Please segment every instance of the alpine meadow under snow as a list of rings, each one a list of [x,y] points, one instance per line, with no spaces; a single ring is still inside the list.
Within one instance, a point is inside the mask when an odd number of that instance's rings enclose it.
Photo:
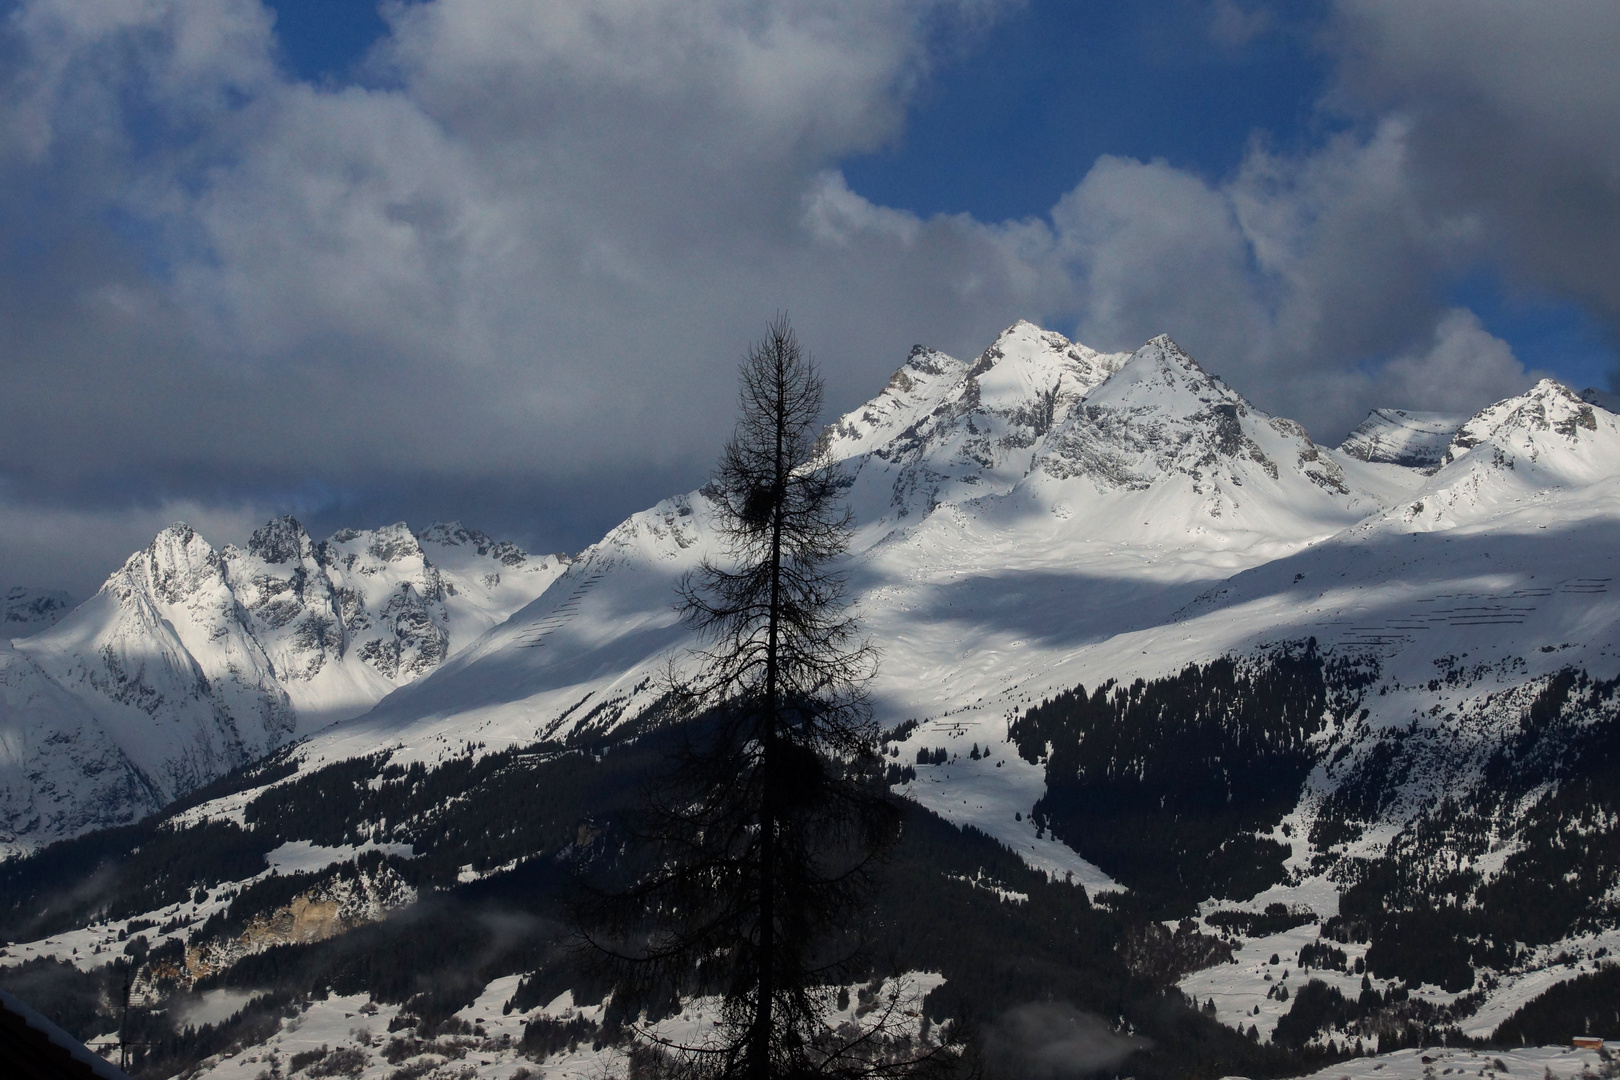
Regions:
[[[870,699],[886,731],[891,788],[913,804],[908,835],[978,863],[919,863],[931,889],[1022,918],[1062,901],[1108,974],[1111,1038],[1096,1061],[1146,1077],[1209,1068],[1296,1075],[1381,1046],[1396,1077],[1419,1042],[1492,1038],[1532,1046],[1583,1033],[1620,1034],[1608,957],[1620,944],[1620,639],[1612,565],[1620,536],[1620,417],[1550,380],[1468,417],[1380,408],[1338,448],[1319,447],[1298,423],[1264,414],[1163,336],[1128,354],[1102,354],[1021,321],[970,363],[918,346],[875,398],[824,428],[857,523],[847,569],[855,613],[881,657]],[[693,638],[676,611],[676,584],[718,548],[711,492],[700,488],[635,514],[575,558],[537,558],[458,526],[343,531],[318,544],[286,518],[221,551],[181,524],[167,529],[72,613],[0,651],[0,890],[12,968],[73,967],[88,982],[140,937],[137,985],[169,1032],[151,1067],[248,1078],[302,1052],[307,1069],[379,1077],[415,1067],[563,1076],[606,1067],[623,1020],[531,921],[491,931],[475,971],[447,990],[333,955],[340,940],[391,941],[389,928],[441,905],[505,903],[559,888],[577,862],[601,857],[637,773],[658,756],[669,665],[692,665]],[[1017,1003],[990,960],[931,953],[898,928],[933,917],[907,909],[886,927],[908,970],[873,972],[909,985],[921,1023]],[[1522,1073],[1551,1052],[1490,1049],[1468,1067]],[[212,853],[145,881],[142,866],[176,844]],[[15,609],[48,623],[53,601],[17,595]],[[647,1024],[696,1022],[698,1002]],[[1023,1001],[1046,998],[1053,983],[1025,980]]]

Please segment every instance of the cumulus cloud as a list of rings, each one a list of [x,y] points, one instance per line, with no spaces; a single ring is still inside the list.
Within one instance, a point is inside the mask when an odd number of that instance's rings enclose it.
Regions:
[[[1167,332],[1261,407],[1299,420],[1332,443],[1373,407],[1393,404],[1466,410],[1525,389],[1526,377],[1505,342],[1491,336],[1470,312],[1449,312],[1435,297],[1434,278],[1465,264],[1476,243],[1474,223],[1465,216],[1442,217],[1424,212],[1416,196],[1405,122],[1392,118],[1366,133],[1345,133],[1308,152],[1284,157],[1257,141],[1234,176],[1215,184],[1163,163],[1103,157],[1052,213],[1060,249],[1075,286],[1080,338],[1104,348],[1130,348],[1154,333]],[[1416,348],[1438,333],[1446,348]],[[1420,392],[1434,404],[1419,406],[1409,395]]]
[[[1525,383],[1544,373],[1527,373],[1507,343],[1485,331],[1475,313],[1461,307],[1447,310],[1436,322],[1430,347],[1394,357],[1385,368],[1385,382],[1394,400],[1402,401],[1414,409],[1440,411],[1454,408],[1461,402],[1491,402],[1521,391]]]
[[[519,500],[530,543],[584,543],[644,499],[702,478],[725,427],[738,355],[774,310],[790,310],[846,405],[866,396],[919,339],[966,351],[1030,308],[1039,281],[1017,257],[1017,231],[958,219],[910,222],[845,190],[830,164],[895,136],[942,21],[970,27],[995,13],[991,0],[888,0],[855,8],[812,0],[627,3],[446,0],[388,8],[392,32],[371,55],[364,85],[313,87],[277,71],[272,16],[255,0],[125,0],[110,4],[30,0],[6,23],[0,175],[11,211],[0,225],[6,315],[0,372],[25,410],[0,432],[0,448],[17,500],[222,498],[322,491],[355,513],[469,514]],[[561,531],[547,499],[594,498],[598,512]]]
[[[1101,1018],[1062,1002],[1036,1002],[1014,1007],[998,1018],[985,1033],[985,1058],[998,1076],[1051,1080],[1087,1076],[1119,1065],[1135,1051],[1150,1048],[1153,1043],[1143,1038],[1116,1032]]]

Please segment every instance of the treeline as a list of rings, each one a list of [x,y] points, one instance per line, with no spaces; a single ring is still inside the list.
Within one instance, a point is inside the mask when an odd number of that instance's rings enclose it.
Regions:
[[[177,831],[166,824],[195,805],[281,779],[294,770],[285,750],[233,771],[137,824],[102,830],[52,845],[28,857],[0,862],[0,937],[12,942],[56,934],[100,919],[119,920],[167,906],[191,896],[197,887],[249,877],[265,869],[263,855],[277,843],[249,835],[232,822],[216,822]]]
[[[1593,680],[1584,672],[1566,668],[1554,675],[1521,712],[1512,738],[1491,753],[1475,786],[1454,793],[1397,837],[1384,857],[1352,867],[1352,883],[1341,900],[1340,912],[1363,923],[1372,939],[1366,962],[1376,976],[1437,985],[1452,993],[1473,986],[1478,968],[1506,969],[1521,961],[1523,948],[1554,943],[1573,934],[1614,926],[1620,911],[1613,898],[1620,873],[1620,680]],[[1388,762],[1416,760],[1414,740],[1434,739],[1433,733],[1415,731],[1393,734],[1358,774],[1354,794],[1327,809],[1360,813],[1393,797],[1389,789],[1404,779],[1402,768],[1393,768],[1375,782],[1369,774]],[[1506,841],[1516,848],[1489,881],[1471,867],[1474,861]],[[1526,808],[1522,801],[1540,788],[1546,791]]]
[[[1496,1040],[1503,1045],[1538,1045],[1566,1043],[1576,1035],[1612,1039],[1620,1034],[1620,966],[1605,964],[1599,971],[1581,975],[1552,987],[1529,1002],[1497,1029]]]
[[[1034,820],[1131,888],[1128,901],[1162,918],[1188,914],[1206,897],[1244,899],[1281,880],[1289,847],[1255,833],[1270,831],[1295,805],[1301,785],[1315,762],[1309,741],[1326,723],[1331,688],[1314,638],[1243,665],[1230,658],[1187,667],[1177,675],[1120,686],[1109,683],[1088,694],[1082,686],[1033,707],[1010,725],[1010,737],[1025,760],[1046,765],[1047,793],[1034,807]]]
[[[925,1013],[933,1023],[956,1019],[975,1040],[1008,1009],[1035,1001],[1062,1001],[1128,1027],[1154,1044],[1121,1064],[1118,1072],[1147,1080],[1237,1074],[1258,1077],[1292,1075],[1325,1065],[1333,1058],[1318,1050],[1296,1053],[1252,1041],[1195,1008],[1171,985],[1128,969],[1123,945],[1148,923],[1140,917],[1091,904],[1084,889],[1033,870],[1014,852],[972,827],[958,827],[911,803],[902,824],[901,840],[878,869],[876,904],[869,924],[858,928],[868,943],[865,966],[851,973],[856,979],[907,970],[940,972],[948,981],[926,999]],[[1029,897],[1022,901],[1003,900],[990,885]],[[999,1080],[994,1060],[982,1064],[990,1080]]]
[[[376,757],[340,761],[268,790],[247,804],[242,816],[247,828],[223,819],[177,828],[170,825],[185,805],[139,823],[57,843],[29,857],[0,863],[0,935],[9,940],[30,940],[96,921],[128,919],[192,898],[198,888],[248,879],[266,870],[265,855],[288,840],[338,847],[374,841],[410,844],[418,854],[400,869],[413,886],[454,884],[461,868],[469,864],[479,872],[579,842],[582,827],[595,815],[605,820],[635,804],[644,779],[661,766],[674,736],[667,732],[608,746],[569,749],[555,744],[515,749],[474,758],[471,752],[433,767],[385,765]],[[286,766],[276,761],[271,769],[229,778],[238,787],[287,776]]]
[[[949,980],[925,1002],[930,1022],[966,1021],[965,1036],[976,1040],[1006,1009],[1032,1001],[1058,999],[1128,1026],[1154,1043],[1127,1063],[1128,1071],[1147,1079],[1228,1073],[1276,1077],[1331,1060],[1317,1050],[1300,1055],[1251,1041],[1196,1010],[1173,987],[1128,969],[1119,946],[1141,926],[1135,917],[1090,905],[1084,890],[1029,869],[1015,854],[975,829],[958,829],[919,807],[908,806],[898,843],[877,869],[877,887],[869,919],[849,929],[866,947],[840,975],[852,983],[906,970],[939,971]],[[605,830],[584,846],[575,841],[478,882],[436,886],[424,880],[424,898],[382,920],[318,942],[273,946],[199,982],[193,992],[228,986],[255,994],[240,1014],[216,1026],[177,1027],[170,1012],[137,1013],[130,1033],[143,1043],[136,1075],[144,1080],[171,1076],[214,1054],[260,1042],[310,1001],[332,994],[361,994],[402,1008],[393,1033],[403,1047],[459,1032],[453,1014],[471,1003],[491,979],[524,973],[511,1007],[526,1009],[572,989],[578,1002],[600,1000],[608,983],[575,949],[569,910],[580,862],[617,858],[612,806],[600,801],[585,807]],[[315,885],[387,867],[402,871],[411,864],[373,853],[357,863],[311,875],[272,877],[244,890],[226,913],[194,931],[194,940],[238,932],[255,913],[264,914]],[[525,1042],[534,1054],[580,1042],[614,1042],[623,1023],[645,1008],[651,1017],[674,1008],[674,1002],[619,1002],[601,1029],[581,1024],[536,1025]],[[111,965],[98,974],[65,976],[74,982],[65,1014],[80,1009],[69,1029],[85,1034],[105,1030],[119,969]],[[558,769],[604,766],[616,754],[633,755],[634,747],[622,747],[592,766],[559,758]],[[43,977],[64,974],[68,965],[35,964]],[[1028,897],[1022,901],[1004,900],[990,885]],[[575,806],[564,821],[572,828],[582,808]],[[137,946],[131,961],[147,961]]]
[[[230,821],[214,821],[177,831],[145,822],[55,844],[30,857],[0,863],[0,936],[9,941],[37,939],[102,920],[118,921],[191,899],[197,888],[254,876],[265,869],[265,855],[277,842],[246,832]]]

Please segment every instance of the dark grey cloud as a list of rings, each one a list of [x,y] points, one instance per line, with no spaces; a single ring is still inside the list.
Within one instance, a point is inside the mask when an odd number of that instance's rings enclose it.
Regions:
[[[1387,0],[1342,0],[1327,43],[1340,57],[1340,106],[1363,114],[1400,115],[1409,126],[1407,142],[1422,201],[1434,215],[1467,215],[1479,228],[1482,249],[1511,281],[1576,297],[1599,308],[1612,324],[1620,321],[1620,276],[1613,274],[1613,255],[1620,245],[1620,78],[1612,50],[1620,35],[1620,7],[1605,0],[1570,0],[1556,4],[1527,4],[1493,0],[1434,0],[1419,5]]]

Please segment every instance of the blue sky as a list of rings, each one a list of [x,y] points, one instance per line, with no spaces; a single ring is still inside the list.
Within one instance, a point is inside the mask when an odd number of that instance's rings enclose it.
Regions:
[[[1217,179],[1238,167],[1251,134],[1261,133],[1279,144],[1296,145],[1321,129],[1314,106],[1324,87],[1326,60],[1301,45],[1306,23],[1279,28],[1248,43],[1223,46],[1211,41],[1199,8],[1174,0],[1124,4],[1038,0],[997,25],[942,68],[937,84],[919,100],[898,146],[887,152],[850,160],[844,166],[853,186],[872,199],[926,213],[966,212],[986,220],[1045,214],[1102,154],[1155,159]]]
[[[269,5],[276,13],[276,36],[281,47],[283,60],[297,77],[313,81],[350,79],[355,66],[375,42],[387,33],[387,25],[373,0],[273,0]]]

